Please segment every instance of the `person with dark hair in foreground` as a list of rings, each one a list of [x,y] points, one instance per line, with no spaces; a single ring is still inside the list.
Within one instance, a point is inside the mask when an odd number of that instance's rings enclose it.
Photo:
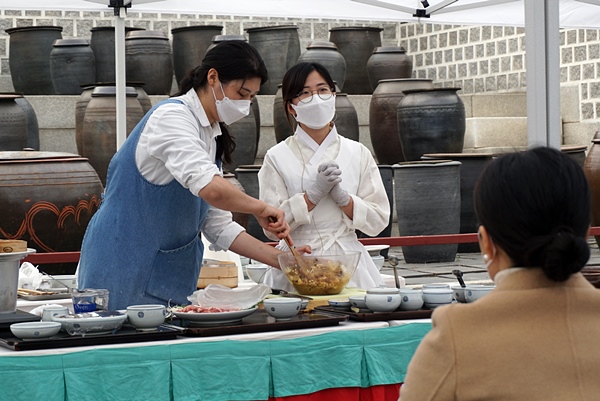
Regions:
[[[523,152],[503,155],[492,162],[484,169],[474,190],[474,205],[480,222],[479,243],[487,269],[496,286],[489,294],[470,304],[454,304],[437,308],[432,315],[433,327],[418,347],[410,363],[400,394],[400,401],[455,400],[532,400],[557,401],[594,400],[600,398],[600,341],[600,293],[579,273],[589,259],[590,252],[587,240],[590,223],[590,190],[582,169],[571,157],[551,148],[536,148]]]
[[[110,162],[105,193],[100,207],[90,222],[83,241],[78,276],[79,288],[105,288],[109,290],[109,309],[124,309],[131,304],[188,304],[187,296],[195,292],[203,255],[203,246],[199,231],[218,249],[227,249],[273,266],[278,266],[277,254],[281,252],[247,234],[242,227],[232,221],[231,212],[252,213],[264,229],[281,239],[289,233],[289,227],[285,220],[284,212],[243,193],[222,177],[221,162],[230,162],[235,145],[225,127],[249,114],[250,103],[268,77],[265,63],[255,48],[243,41],[225,41],[208,51],[201,64],[189,72],[181,82],[181,90],[173,97],[158,104],[142,119]]]

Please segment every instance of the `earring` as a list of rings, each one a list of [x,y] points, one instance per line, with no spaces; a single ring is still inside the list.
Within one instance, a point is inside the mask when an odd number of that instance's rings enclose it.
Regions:
[[[483,261],[487,263],[490,259],[489,255],[487,254],[483,254]]]

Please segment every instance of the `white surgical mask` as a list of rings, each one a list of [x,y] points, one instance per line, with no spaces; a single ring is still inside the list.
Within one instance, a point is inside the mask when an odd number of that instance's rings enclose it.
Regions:
[[[329,99],[325,100],[314,94],[311,102],[305,103],[300,102],[296,105],[291,105],[297,114],[295,118],[298,122],[303,124],[312,129],[319,129],[324,127],[332,121],[335,114],[335,96],[331,96]]]
[[[249,115],[251,102],[250,100],[233,100],[228,98],[225,94],[222,86],[220,83],[221,90],[224,96],[222,100],[217,100],[214,90],[211,86],[215,100],[217,112],[219,117],[224,124],[230,125],[248,115]]]

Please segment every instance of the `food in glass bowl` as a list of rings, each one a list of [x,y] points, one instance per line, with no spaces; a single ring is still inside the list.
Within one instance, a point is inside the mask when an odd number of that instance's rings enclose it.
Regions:
[[[339,294],[345,287],[356,270],[361,253],[358,251],[348,251],[342,254],[318,255],[301,255],[302,259],[300,265],[291,252],[285,252],[278,255],[278,258],[281,269],[299,294],[306,295],[332,295]]]

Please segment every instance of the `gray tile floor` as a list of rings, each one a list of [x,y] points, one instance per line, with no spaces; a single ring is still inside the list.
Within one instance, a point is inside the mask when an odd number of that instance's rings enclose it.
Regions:
[[[399,275],[404,277],[408,286],[416,286],[428,283],[447,283],[454,284],[458,283],[456,276],[452,274],[452,270],[457,269],[462,271],[465,282],[480,282],[491,281],[487,272],[480,253],[458,253],[454,262],[417,264],[413,263],[406,263],[404,260],[401,247],[391,247],[388,254],[398,257],[399,262],[396,268]],[[591,251],[591,255],[588,265],[600,266],[600,251],[593,236],[589,241]],[[393,275],[393,270],[387,259],[382,268],[381,273]]]

